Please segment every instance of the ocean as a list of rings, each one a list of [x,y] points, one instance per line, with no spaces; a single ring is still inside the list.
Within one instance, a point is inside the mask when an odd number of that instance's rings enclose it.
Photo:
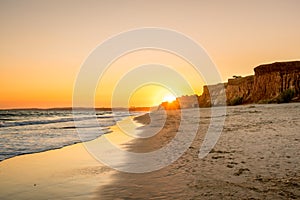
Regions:
[[[97,120],[100,124],[96,127],[90,122],[91,118],[91,112],[87,110],[81,111],[74,116],[73,117],[72,110],[57,110],[53,109],[49,110],[42,110],[35,109],[31,110],[0,110],[0,161],[9,158],[20,155],[45,151],[60,148],[80,142],[92,140],[102,135],[110,132],[110,127],[116,124],[116,122],[135,114],[126,112],[96,111]],[[79,128],[88,129],[88,134],[79,136],[74,125],[74,120],[80,121],[83,126]]]

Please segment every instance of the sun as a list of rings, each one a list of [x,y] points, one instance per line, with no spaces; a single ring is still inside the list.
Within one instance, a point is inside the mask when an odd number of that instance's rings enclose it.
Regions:
[[[163,97],[163,102],[169,102],[170,103],[176,100],[176,97],[173,95],[167,95]]]

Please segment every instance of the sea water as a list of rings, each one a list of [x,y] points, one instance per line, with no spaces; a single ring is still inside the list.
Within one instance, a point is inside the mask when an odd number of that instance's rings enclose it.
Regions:
[[[80,142],[92,140],[103,134],[109,133],[110,131],[109,127],[115,125],[116,122],[134,114],[126,112],[96,111],[96,117],[98,122],[97,127],[91,123],[91,120],[94,116],[92,112],[87,110],[81,111],[75,115],[73,115],[72,110],[36,110],[0,110],[0,161],[19,155],[40,152],[59,148]],[[89,134],[79,136],[75,127],[74,120],[78,121],[82,124],[80,128],[87,129]]]

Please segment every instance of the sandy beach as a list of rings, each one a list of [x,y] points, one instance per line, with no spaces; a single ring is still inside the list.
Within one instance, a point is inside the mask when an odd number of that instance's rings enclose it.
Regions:
[[[222,134],[217,144],[206,158],[200,160],[198,153],[210,121],[210,108],[201,109],[200,124],[198,133],[194,141],[187,151],[177,160],[169,166],[153,172],[136,174],[117,171],[100,163],[89,154],[82,143],[55,150],[34,154],[19,156],[0,162],[0,199],[7,199],[296,199],[300,198],[300,157],[299,153],[300,141],[299,129],[300,121],[299,115],[300,103],[294,104],[270,105],[250,105],[231,107],[227,108],[226,119]],[[111,128],[114,132],[105,136],[126,150],[139,153],[153,151],[162,147],[173,139],[180,124],[180,111],[168,111],[167,119],[163,129],[155,136],[144,139],[132,139],[119,131],[117,126]],[[145,115],[134,119],[143,125],[138,131],[146,131],[154,125],[149,116]],[[121,158],[125,164],[129,165],[134,161]],[[90,142],[97,143],[97,139]]]
[[[203,159],[198,158],[199,149],[209,124],[209,109],[201,109],[201,123],[197,136],[190,148],[174,163],[158,171],[142,174],[133,174],[120,172],[113,175],[115,181],[108,185],[99,188],[98,199],[296,199],[300,198],[300,181],[299,154],[300,140],[299,129],[300,119],[298,114],[300,109],[299,104],[286,104],[284,105],[251,105],[232,107],[228,107],[225,125],[221,136],[217,144],[208,156]],[[169,111],[167,121],[164,128],[154,137],[142,140],[138,139],[131,143],[128,148],[130,151],[141,152],[152,151],[159,148],[172,139],[178,128],[180,120],[180,111]],[[147,125],[150,121],[148,116],[136,118]]]

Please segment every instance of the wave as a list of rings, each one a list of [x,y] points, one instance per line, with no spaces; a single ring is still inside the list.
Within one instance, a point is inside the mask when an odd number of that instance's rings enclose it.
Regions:
[[[116,124],[116,122],[134,114],[135,113],[122,112],[98,111],[94,112],[86,111],[81,111],[74,113],[71,111],[56,111],[34,110],[18,110],[0,111],[0,161],[20,155],[34,153],[56,149],[82,142],[93,140],[104,134],[110,133],[111,131],[110,127]],[[79,134],[77,129],[82,129],[84,134]],[[74,123],[74,121],[79,122],[79,125]]]
[[[18,121],[14,121],[10,119],[4,118],[6,119],[1,119],[0,117],[0,127],[11,127],[18,126],[37,125],[41,125],[57,123],[68,122],[75,121],[73,120],[79,121],[83,121],[87,120],[94,119],[93,115],[92,117],[84,117],[76,118],[70,117],[66,118],[52,119],[43,120],[43,119],[34,120]],[[123,118],[125,116],[112,117],[114,116],[100,116],[102,117],[97,117],[97,119],[110,119],[114,118],[118,121],[119,118]],[[110,126],[113,123],[109,123]],[[103,124],[105,126],[109,126],[104,124]]]
[[[73,121],[74,120],[73,117],[68,118],[53,119],[49,120],[36,120],[20,121],[9,122],[5,122],[1,124],[0,123],[0,127],[8,127],[19,126],[36,125],[46,124],[57,123]],[[79,120],[86,120],[91,118],[83,118]]]

